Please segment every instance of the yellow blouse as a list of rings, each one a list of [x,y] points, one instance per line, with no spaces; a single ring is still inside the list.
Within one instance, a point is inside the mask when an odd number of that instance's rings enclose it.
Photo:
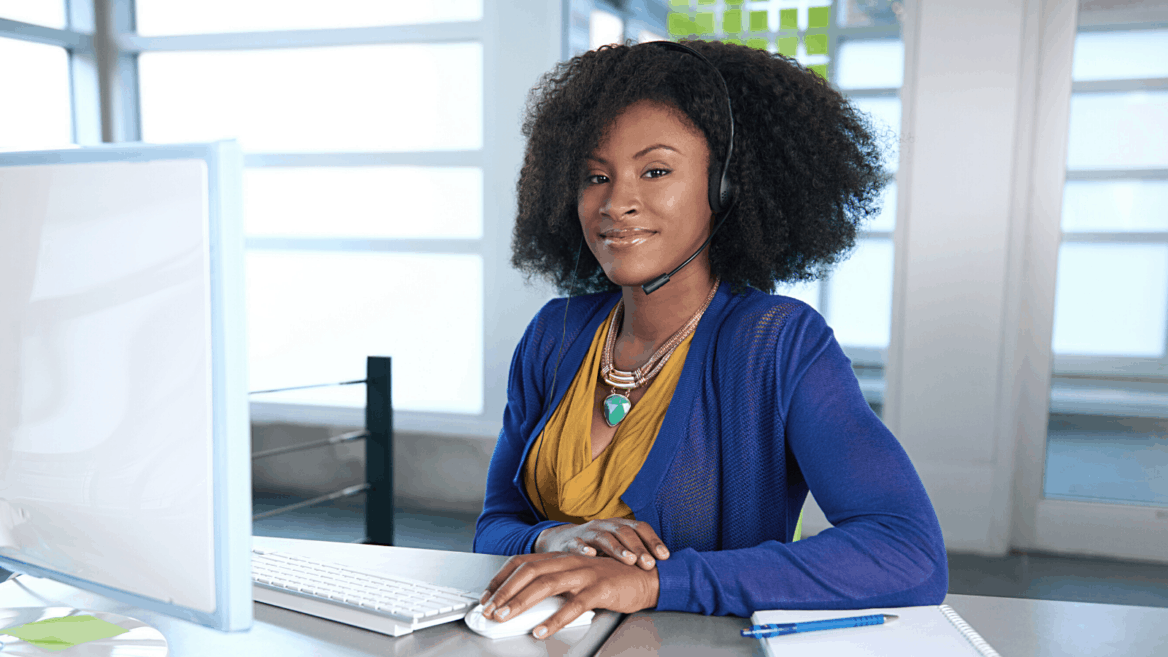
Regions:
[[[618,426],[611,443],[593,460],[591,454],[591,433],[596,385],[604,385],[600,378],[601,357],[614,307],[607,318],[598,328],[589,351],[564,398],[533,445],[524,466],[524,486],[534,505],[549,519],[579,524],[596,519],[620,517],[634,520],[633,512],[619,499],[644,464],[662,424],[693,338],[692,333],[676,348],[644,394]]]

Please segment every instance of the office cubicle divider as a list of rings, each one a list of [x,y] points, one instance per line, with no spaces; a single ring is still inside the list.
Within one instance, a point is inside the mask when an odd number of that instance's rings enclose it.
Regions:
[[[365,510],[365,535],[358,543],[392,546],[394,529],[393,426],[391,367],[391,357],[368,356],[365,379],[334,383],[255,391],[249,394],[265,394],[291,390],[343,385],[365,384],[366,388],[365,429],[340,434],[321,440],[263,450],[252,454],[252,461],[281,454],[359,440],[365,440],[366,479],[364,483],[348,487],[306,500],[253,515],[253,522],[298,509],[364,493],[366,497]]]

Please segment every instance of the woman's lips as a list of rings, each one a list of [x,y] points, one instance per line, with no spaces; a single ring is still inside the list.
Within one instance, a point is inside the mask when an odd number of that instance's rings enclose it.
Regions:
[[[602,236],[605,246],[612,248],[619,248],[636,246],[643,243],[657,233],[645,231],[634,231],[636,232],[618,233]]]

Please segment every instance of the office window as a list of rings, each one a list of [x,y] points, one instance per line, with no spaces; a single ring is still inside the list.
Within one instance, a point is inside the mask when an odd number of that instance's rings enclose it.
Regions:
[[[59,29],[67,29],[65,0],[0,0],[0,18],[30,24]],[[7,59],[1,61],[16,61]]]
[[[255,167],[245,171],[247,234],[258,237],[345,238],[481,239],[483,235],[483,171],[478,167],[404,166],[350,166],[346,167]]]
[[[172,0],[135,0],[137,33],[143,35],[183,35],[288,30],[319,30],[337,28],[372,27],[481,20],[483,15],[482,0],[443,0],[435,2],[419,2],[408,0],[349,0],[325,5],[309,2],[289,2],[285,0],[201,0],[197,2],[176,2]]]
[[[284,249],[252,251],[247,260],[250,365],[260,369],[261,383],[305,380],[305,372],[345,377],[351,369],[362,376],[365,353],[393,353],[394,409],[465,414],[481,413],[483,390],[483,298],[480,286],[466,283],[483,280],[482,259],[478,254],[453,255],[359,252],[332,250],[300,251]],[[334,387],[315,390],[289,391],[278,396],[282,402],[337,406],[353,405],[353,387]],[[356,368],[344,365],[355,357],[361,359]],[[359,398],[364,406],[364,388],[359,388]]]
[[[1099,242],[1089,243],[1068,240],[1060,247],[1053,346],[1055,352],[1084,355],[1159,358],[1165,354],[1165,321],[1168,316],[1168,244]]]
[[[638,43],[643,43],[653,41],[659,41],[666,40],[665,37],[651,30],[643,29],[638,32],[637,39]]]
[[[0,89],[4,90],[5,101],[0,103],[0,150],[30,150],[59,148],[73,143],[72,109],[68,52],[65,47],[7,38],[0,32],[0,61],[7,64],[0,66]],[[10,63],[20,62],[19,66]]]
[[[1163,212],[1168,195],[1168,90],[1168,29],[1106,29],[1096,26],[1081,26],[1075,45],[1064,195],[1053,343],[1057,372],[1062,370],[1056,356],[1077,357],[1070,369],[1092,368],[1089,357],[1104,357],[1093,363],[1105,369],[1120,365],[1130,371],[1152,372],[1167,363],[1168,326],[1168,215]]]
[[[395,410],[473,416],[484,412],[483,284],[484,150],[483,1],[457,0],[442,3],[354,2],[329,8],[264,1],[199,3],[198,8],[157,0],[138,0],[136,7],[141,138],[162,143],[238,138],[247,154],[244,187],[247,252],[250,388],[256,390],[363,379],[366,355],[393,356]],[[365,391],[360,385],[294,391],[254,398],[270,410],[274,403],[295,410],[294,416],[319,421],[312,408],[364,407]]]
[[[599,10],[593,10],[590,15],[589,24],[589,41],[590,49],[596,49],[603,45],[624,43],[624,22],[620,17],[607,11]]]
[[[206,141],[226,137],[238,137],[246,151],[272,153],[370,152],[472,150],[482,146],[482,49],[479,43],[405,44],[234,51],[146,52],[139,57],[143,140],[154,142]]]
[[[1168,130],[1168,32],[1163,23],[1145,23],[1105,3],[1084,1],[1079,4],[1079,25],[1074,48],[1058,262],[1051,348],[1054,354],[1043,491],[1046,498],[1140,505],[1168,505],[1168,488],[1163,485],[1165,425],[1168,408],[1168,314]]]
[[[622,0],[569,0],[566,4],[565,31],[563,54],[565,59],[575,56],[609,43],[643,42],[666,39],[663,35],[668,34],[666,27],[666,18],[670,10],[667,0],[639,0],[635,3]]]

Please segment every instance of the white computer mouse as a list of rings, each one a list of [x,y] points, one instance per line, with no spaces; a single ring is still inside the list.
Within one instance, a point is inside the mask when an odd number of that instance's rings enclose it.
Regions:
[[[467,613],[464,619],[468,627],[478,634],[491,639],[499,639],[531,633],[534,628],[555,613],[565,602],[564,598],[557,596],[551,596],[533,605],[530,609],[502,622],[486,619],[482,617],[483,604],[477,605]],[[594,616],[594,611],[588,611],[562,629],[572,628],[590,624]]]

